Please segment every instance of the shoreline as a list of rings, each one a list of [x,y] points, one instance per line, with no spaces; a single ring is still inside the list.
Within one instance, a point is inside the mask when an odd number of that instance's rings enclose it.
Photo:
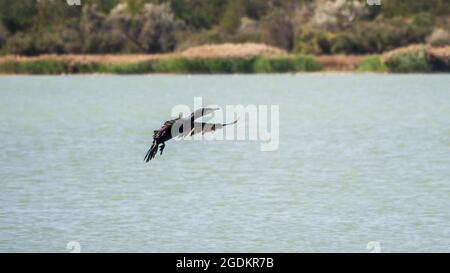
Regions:
[[[85,75],[100,74],[123,74],[127,75],[158,74],[186,74],[271,74],[275,73],[336,74],[375,73],[379,74],[394,73],[450,73],[450,48],[430,49],[420,45],[416,45],[397,49],[381,55],[306,55],[284,54],[274,55],[226,56],[215,54],[211,54],[204,56],[191,56],[180,53],[154,54],[77,54],[26,56],[8,55],[0,56],[0,75],[56,75],[79,74]]]
[[[450,72],[443,71],[429,72],[391,72],[365,71],[325,71],[303,72],[283,72],[261,73],[128,73],[130,74],[122,73],[103,73],[99,72],[85,73],[55,73],[51,74],[39,73],[6,73],[0,72],[0,77],[13,76],[53,76],[57,77],[70,76],[119,76],[192,76],[257,76],[280,75],[303,76],[319,76],[342,75],[378,75],[382,76],[397,75],[450,75]]]

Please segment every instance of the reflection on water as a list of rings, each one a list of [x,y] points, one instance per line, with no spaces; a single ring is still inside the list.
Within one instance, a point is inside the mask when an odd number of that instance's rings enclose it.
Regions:
[[[237,251],[279,252],[330,251],[367,252],[367,242],[380,242],[382,252],[401,251],[450,251],[450,75],[308,75],[200,76],[0,76],[0,203],[0,252],[46,251],[65,252],[69,242],[80,242],[82,252]],[[167,143],[163,156],[148,164],[141,162],[151,142],[152,131],[168,118],[174,104],[192,104],[194,96],[202,96],[205,104],[260,104],[280,106],[280,143],[277,152],[261,152],[256,141],[172,141]]]

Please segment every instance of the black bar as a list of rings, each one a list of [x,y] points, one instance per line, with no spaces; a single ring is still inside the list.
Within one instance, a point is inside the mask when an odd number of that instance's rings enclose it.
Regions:
[[[43,269],[63,270],[68,267],[72,270],[79,270],[83,272],[94,267],[101,269],[123,270],[127,272],[131,269],[138,269],[143,272],[250,272],[287,272],[295,269],[296,271],[325,270],[349,269],[365,271],[369,268],[383,272],[390,268],[393,263],[400,265],[403,271],[408,269],[412,270],[424,265],[429,269],[429,266],[446,262],[450,256],[446,254],[398,254],[376,253],[346,254],[333,254],[255,253],[204,253],[160,253],[138,254],[91,254],[87,253],[75,254],[66,253],[64,254],[0,254],[0,263],[4,266],[10,266],[17,270],[24,266],[29,267]],[[154,271],[158,269],[164,271]]]

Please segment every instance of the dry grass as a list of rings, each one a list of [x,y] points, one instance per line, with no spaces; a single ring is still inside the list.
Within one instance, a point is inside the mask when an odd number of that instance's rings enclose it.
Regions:
[[[159,59],[169,57],[174,54],[113,54],[68,54],[66,55],[43,55],[31,57],[25,56],[9,55],[0,57],[0,62],[13,61],[19,61],[48,60],[56,60],[67,61],[73,63],[79,63],[83,64],[88,63],[103,63],[107,64],[116,63],[135,63],[139,62]]]
[[[260,56],[272,56],[285,55],[288,53],[281,49],[263,44],[248,43],[238,44],[231,44],[212,45],[206,45],[190,48],[185,51],[165,54],[78,54],[56,55],[42,55],[33,57],[10,55],[0,57],[0,62],[11,61],[55,60],[67,61],[73,63],[102,63],[106,64],[117,63],[136,63],[146,61],[170,58],[185,58],[189,59],[218,58],[248,58]]]
[[[223,44],[211,45],[206,45],[194,47],[188,49],[180,53],[179,56],[191,59],[196,58],[250,58],[260,56],[275,56],[286,55],[287,53],[285,50],[264,44],[248,43],[234,44],[228,43]]]

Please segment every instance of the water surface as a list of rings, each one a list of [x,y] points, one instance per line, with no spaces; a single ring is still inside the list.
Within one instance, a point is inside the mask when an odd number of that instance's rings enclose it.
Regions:
[[[80,242],[82,252],[170,252],[174,251],[255,252],[367,252],[366,246],[369,241],[378,241],[383,252],[450,251],[450,75],[310,75],[150,76],[1,76],[0,81],[0,252],[67,252],[66,245],[70,240]],[[149,165],[142,162],[154,130],[170,117],[170,111],[175,104],[192,105],[194,96],[202,96],[205,104],[249,104],[280,105],[280,145],[276,152],[261,152],[256,141],[177,141],[167,143],[164,154]]]

